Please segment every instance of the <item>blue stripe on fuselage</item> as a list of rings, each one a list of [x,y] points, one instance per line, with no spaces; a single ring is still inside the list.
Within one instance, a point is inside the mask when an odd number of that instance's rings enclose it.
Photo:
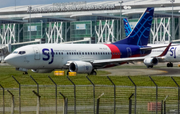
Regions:
[[[121,58],[132,57],[138,57],[147,55],[151,53],[151,50],[140,50],[140,47],[135,45],[131,45],[121,44],[113,44],[120,50],[121,54]]]

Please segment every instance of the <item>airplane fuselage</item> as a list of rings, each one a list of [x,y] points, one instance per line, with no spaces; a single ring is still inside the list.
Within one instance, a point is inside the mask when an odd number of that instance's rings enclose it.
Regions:
[[[160,61],[163,62],[179,62],[180,60],[180,45],[176,45],[178,46],[171,46],[169,49],[168,53],[165,55],[163,60]],[[156,56],[160,54],[164,51],[165,48],[160,48],[156,49],[153,49],[149,55],[147,56]],[[151,46],[158,46],[156,45],[161,46],[162,46],[165,44],[156,44],[152,45],[148,45]]]
[[[116,45],[112,44],[38,44],[40,45],[35,45],[23,46],[23,48],[19,48],[14,51],[9,57],[18,58],[13,61],[15,62],[11,62],[11,65],[18,67],[30,69],[47,69],[51,68],[52,69],[63,68],[67,68],[67,65],[66,65],[68,61],[86,61],[90,62],[94,60],[111,59],[120,58],[133,57],[137,57],[144,56],[150,53],[150,51],[140,51],[139,46],[131,45],[120,44]]]
[[[68,68],[70,72],[85,73],[92,74],[96,74],[95,69],[101,68],[105,68],[118,65],[123,64],[127,62],[135,60],[139,60],[143,58],[142,56],[144,56],[150,53],[152,51],[144,49],[143,51],[144,46],[147,46],[152,20],[153,20],[154,8],[150,7],[145,10],[135,27],[133,31],[131,32],[129,36],[122,40],[120,40],[111,44],[41,44],[24,46],[15,50],[12,54],[8,55],[5,59],[6,62],[16,67],[18,71],[23,71],[27,72],[27,69],[32,69],[32,71],[41,73],[44,72],[49,72],[53,70],[53,69]]]

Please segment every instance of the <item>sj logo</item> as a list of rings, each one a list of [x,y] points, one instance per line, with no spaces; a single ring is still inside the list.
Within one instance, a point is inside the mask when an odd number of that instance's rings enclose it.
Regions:
[[[176,58],[176,48],[178,47],[172,47],[170,50],[171,53],[170,56],[174,56],[172,57]]]
[[[54,53],[53,49],[50,49],[50,50],[46,48],[45,47],[42,51],[43,56],[44,54],[43,59],[45,61],[49,61],[50,60],[49,64],[52,64],[54,59]],[[51,57],[51,61],[50,59]]]

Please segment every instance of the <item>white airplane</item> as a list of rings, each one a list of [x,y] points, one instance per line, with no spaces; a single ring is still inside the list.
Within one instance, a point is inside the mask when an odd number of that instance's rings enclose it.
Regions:
[[[83,73],[94,74],[95,76],[96,72],[95,69],[111,67],[119,65],[126,63],[130,61],[141,60],[147,59],[146,62],[150,62],[154,59],[152,58],[149,59],[142,57],[150,54],[152,48],[147,46],[151,25],[152,20],[153,18],[154,8],[147,8],[139,20],[136,26],[127,38],[116,42],[112,44],[43,44],[29,45],[18,48],[5,58],[5,61],[11,65],[16,67],[17,70],[27,73],[28,69],[32,69],[33,72],[42,73],[47,73],[52,71],[55,69],[70,69],[67,73],[72,72]],[[160,55],[163,56],[167,51]]]
[[[156,56],[160,54],[164,51],[165,48],[162,48],[152,49],[151,53],[148,56],[147,54],[147,58],[151,57],[151,59],[154,55],[154,61],[152,61],[150,65],[149,63],[147,64],[144,60],[144,64],[149,68],[152,68],[153,66],[158,64],[158,62],[168,62],[167,65],[167,67],[173,67],[173,62],[180,62],[180,45],[177,45],[176,44],[172,45],[169,49],[168,53],[163,57],[159,58],[156,58]],[[126,18],[123,19],[124,23],[124,27],[126,36],[128,36],[132,31],[132,30],[128,21]],[[167,44],[148,44],[148,46],[152,47],[163,46],[167,46]]]

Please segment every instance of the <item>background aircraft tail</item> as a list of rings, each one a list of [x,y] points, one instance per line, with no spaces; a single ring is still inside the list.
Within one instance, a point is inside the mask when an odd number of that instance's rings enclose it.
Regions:
[[[127,18],[123,18],[124,26],[126,37],[130,36],[129,35],[132,31],[132,30],[128,21]]]
[[[147,45],[149,38],[150,31],[151,25],[153,18],[154,8],[150,7],[146,9],[146,10],[141,17],[133,30],[128,37],[122,40],[118,41],[112,44],[122,44],[137,45],[141,46],[146,45]]]

